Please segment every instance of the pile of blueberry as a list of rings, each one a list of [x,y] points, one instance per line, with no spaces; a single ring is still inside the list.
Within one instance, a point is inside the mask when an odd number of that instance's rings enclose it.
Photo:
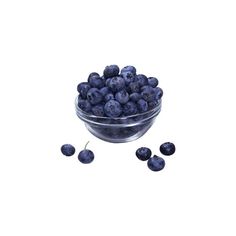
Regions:
[[[136,155],[138,159],[143,161],[147,161],[147,167],[153,171],[158,171],[162,170],[165,166],[165,160],[162,158],[156,155],[153,155],[152,157],[152,153],[150,149],[146,147],[142,147],[138,149],[137,148]],[[175,146],[174,144],[170,142],[165,142],[167,143],[163,143],[160,147],[160,152],[164,155],[169,156],[175,153]]]
[[[88,81],[78,84],[77,89],[79,93],[78,100],[78,107],[85,112],[100,117],[110,117],[114,118],[119,117],[123,117],[146,112],[153,109],[158,105],[163,93],[162,89],[158,85],[158,80],[154,77],[147,77],[142,74],[137,74],[135,66],[127,66],[120,70],[117,65],[105,66],[102,76],[95,72],[91,73],[88,78]]]
[[[94,154],[91,150],[87,149],[88,141],[84,148],[78,155],[78,159],[81,163],[86,164],[87,164],[91,163],[94,159]],[[62,144],[61,150],[62,154],[66,156],[70,156],[74,155],[75,151],[74,145],[73,147],[71,144],[64,144],[63,146]]]

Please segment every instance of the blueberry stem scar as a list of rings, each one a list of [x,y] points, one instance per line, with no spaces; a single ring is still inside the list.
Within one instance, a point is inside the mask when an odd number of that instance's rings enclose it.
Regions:
[[[88,141],[85,146],[84,149],[85,151],[87,147],[87,146],[89,142],[90,141]]]

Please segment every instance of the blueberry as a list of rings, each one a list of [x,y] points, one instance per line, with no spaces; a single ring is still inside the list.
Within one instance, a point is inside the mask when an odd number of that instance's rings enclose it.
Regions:
[[[88,164],[92,162],[94,159],[94,154],[91,150],[85,149],[87,150],[83,150],[79,153],[78,158],[79,161],[84,164]]]
[[[146,89],[148,89],[153,88],[149,85],[145,85],[144,87],[143,85],[140,89],[141,92]]]
[[[154,88],[156,94],[156,98],[157,100],[161,99],[163,95],[163,90],[159,87],[155,87],[157,88]]]
[[[90,102],[87,100],[80,98],[78,100],[78,107],[82,110],[88,113],[90,112],[92,107],[91,106]]]
[[[151,156],[152,154],[150,149],[146,147],[142,147],[138,149],[137,148],[136,155],[138,158],[139,159],[143,161],[144,161],[148,160]]]
[[[136,74],[134,81],[137,81],[139,83],[140,87],[145,86],[143,85],[148,85],[148,79],[145,75],[141,74],[137,75]]]
[[[165,166],[165,162],[164,159],[155,155],[149,159],[147,163],[148,168],[152,170],[153,171],[158,171],[162,170]]]
[[[141,93],[143,99],[148,102],[154,101],[156,98],[156,90],[155,92],[154,88],[151,87],[149,88],[144,89]]]
[[[104,87],[99,90],[103,97],[105,97],[110,91],[111,90],[107,87]]]
[[[82,98],[86,99],[87,94],[88,90],[92,87],[88,84],[90,83],[84,82],[83,82],[79,84],[78,83],[77,90],[80,94]]]
[[[100,76],[97,72],[93,72],[89,74],[88,81],[89,83],[90,78],[95,77],[100,77]]]
[[[135,103],[131,101],[127,102],[123,107],[123,114],[127,116],[136,114],[137,112],[137,107]]]
[[[92,113],[96,116],[98,116],[103,117],[104,115],[104,106],[101,104],[99,104],[92,107]]]
[[[135,92],[135,93],[130,94],[130,100],[134,102],[136,102],[140,99],[142,98],[141,94]]]
[[[98,73],[94,72],[90,74],[88,78],[88,81],[91,87],[98,88],[102,88],[104,85],[104,80],[100,77]]]
[[[109,87],[109,85],[111,78],[107,78],[109,79],[106,79],[105,84],[105,86]]]
[[[117,76],[119,73],[119,67],[116,65],[109,65],[111,66],[106,66],[103,73],[104,74],[104,78],[108,78]]]
[[[120,116],[122,112],[122,108],[119,102],[118,102],[114,100],[110,100],[105,104],[104,108],[105,114],[110,117],[118,117]]]
[[[124,89],[125,85],[125,81],[124,78],[123,78],[119,76],[111,78],[108,84],[108,86],[113,92],[117,92],[123,89]]]
[[[110,100],[114,100],[114,95],[112,93],[108,93],[104,98],[105,102],[108,102]]]
[[[127,103],[129,99],[129,94],[124,90],[120,90],[122,91],[117,92],[115,95],[116,100],[121,104],[123,104]]]
[[[163,143],[160,147],[160,151],[163,155],[167,155],[168,156],[174,154],[176,149],[174,144],[170,142],[165,142],[167,143]]]
[[[62,154],[66,156],[70,156],[74,155],[75,151],[74,145],[73,147],[71,144],[64,144],[61,148],[61,150]]]
[[[91,88],[88,92],[87,94],[87,98],[90,103],[94,105],[100,103],[102,101],[103,97],[99,90],[96,88]]]
[[[121,74],[125,73],[126,72],[130,72],[134,75],[136,75],[136,68],[133,66],[125,66],[125,67],[121,69]]]
[[[155,101],[148,102],[148,109],[150,110],[156,107],[159,103],[157,100],[153,100]]]
[[[142,114],[142,112],[146,112],[148,109],[148,104],[144,99],[140,99],[137,103],[137,107],[140,113],[141,112]]]
[[[140,86],[138,82],[131,82],[129,85],[130,92],[133,93],[139,93],[140,89]]]
[[[126,87],[127,86],[132,82],[134,81],[134,74],[128,71],[126,72],[121,73],[121,77],[124,78],[125,82]]]
[[[157,86],[159,82],[157,78],[153,77],[149,77],[148,80],[148,84],[152,87],[154,88],[157,87]]]

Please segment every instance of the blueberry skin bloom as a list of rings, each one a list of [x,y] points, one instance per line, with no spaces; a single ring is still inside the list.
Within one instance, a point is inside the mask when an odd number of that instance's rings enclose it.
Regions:
[[[62,144],[61,150],[62,154],[66,156],[70,156],[74,155],[75,151],[74,145],[73,147],[71,144],[64,144],[63,146]]]
[[[122,91],[117,92],[115,95],[116,100],[121,104],[123,104],[127,103],[129,99],[129,94],[124,90],[120,90]]]
[[[149,159],[147,163],[148,168],[153,171],[158,171],[162,170],[165,166],[165,162],[164,159],[155,155]]]
[[[90,103],[94,105],[100,103],[103,99],[103,97],[99,90],[96,88],[92,88],[88,91],[87,95],[87,99]]]
[[[84,82],[83,82],[79,84],[78,83],[77,90],[81,96],[82,98],[86,99],[87,95],[87,93],[91,87],[89,84],[90,83]]]
[[[160,147],[160,152],[164,155],[170,156],[170,155],[174,154],[176,149],[174,144],[170,142],[165,142],[167,143],[163,143]]]
[[[136,114],[138,110],[136,104],[134,102],[130,101],[126,103],[123,107],[123,114],[127,116]]]
[[[116,65],[109,65],[111,66],[106,66],[103,73],[104,77],[104,78],[108,78],[117,76],[119,73],[119,67]]]
[[[86,149],[84,150],[83,150],[79,153],[78,158],[79,161],[84,164],[88,164],[92,162],[94,159],[94,153],[90,150]]]
[[[146,147],[142,147],[136,150],[136,156],[137,156],[139,160],[146,161],[151,157],[152,153],[150,149]]]
[[[140,99],[137,103],[137,107],[140,113],[141,112],[142,114],[142,112],[146,112],[148,109],[148,104],[144,99]]]
[[[111,78],[108,84],[108,87],[112,90],[110,91],[117,92],[121,90],[124,89],[125,85],[125,81],[124,78],[123,78],[119,76]]]
[[[157,87],[157,86],[159,83],[158,79],[154,77],[149,77],[148,80],[148,84],[152,87],[154,88]]]
[[[118,102],[114,100],[111,100],[107,102],[104,107],[104,111],[107,116],[112,117],[118,117],[120,116],[122,112],[122,108],[119,102]]]
[[[125,66],[125,67],[121,69],[121,74],[122,74],[126,72],[131,72],[135,77],[136,73],[136,68],[133,66]]]

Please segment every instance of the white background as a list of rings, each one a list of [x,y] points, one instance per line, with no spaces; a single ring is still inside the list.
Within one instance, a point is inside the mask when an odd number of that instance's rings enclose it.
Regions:
[[[84,235],[198,235],[236,235],[235,222],[236,215],[235,194],[236,165],[235,140],[235,120],[236,38],[236,8],[233,0],[212,1],[208,0],[119,1],[52,1],[17,1],[3,0],[0,4],[0,136],[1,140],[0,161],[0,235]],[[125,144],[110,144],[97,139],[90,134],[75,114],[74,105],[77,84],[87,79],[88,74],[93,71],[102,73],[104,66],[117,63],[120,67],[130,64],[136,66],[139,73],[158,77],[164,92],[162,111],[150,131],[137,141]],[[159,155],[159,145],[165,141],[173,141],[177,148],[176,154],[171,157],[166,157],[166,166],[163,171],[156,173],[149,170],[144,162],[139,161],[134,154],[136,149],[141,146],[149,146],[155,154]],[[60,151],[60,146],[65,143],[72,143],[79,152],[89,139],[89,148],[94,151],[96,157],[92,165],[83,165],[77,159],[76,155],[70,158],[63,157]]]

